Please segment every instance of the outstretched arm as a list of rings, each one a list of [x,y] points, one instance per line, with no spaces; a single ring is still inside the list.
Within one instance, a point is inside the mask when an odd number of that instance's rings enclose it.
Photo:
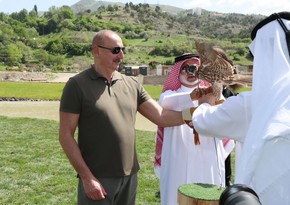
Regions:
[[[155,124],[161,127],[177,126],[178,125],[184,124],[182,117],[182,113],[181,112],[164,109],[154,100],[152,99],[149,100],[143,103],[138,107],[138,111],[144,116]]]

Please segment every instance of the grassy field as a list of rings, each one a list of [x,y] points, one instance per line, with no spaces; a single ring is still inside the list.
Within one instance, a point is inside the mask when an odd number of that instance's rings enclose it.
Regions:
[[[11,118],[0,116],[0,139],[1,147],[0,152],[1,156],[0,179],[0,204],[10,205],[37,204],[41,205],[48,204],[67,205],[76,204],[76,187],[77,181],[76,174],[69,163],[60,146],[58,140],[58,123],[54,121],[23,118]],[[154,195],[159,189],[159,183],[154,173],[153,166],[153,162],[155,146],[155,132],[142,131],[136,130],[138,156],[141,168],[139,175],[139,182],[137,200],[137,204],[142,205],[149,205],[160,204],[160,199]],[[65,83],[46,83],[24,82],[0,82],[0,97],[28,98],[50,100],[59,100],[64,84]],[[158,98],[162,89],[161,86],[144,86],[154,98]]]
[[[0,176],[0,204],[11,205],[35,204],[40,205],[50,205],[54,204],[61,205],[67,205],[76,204],[76,187],[77,181],[76,174],[69,163],[60,146],[58,140],[58,123],[55,121],[26,118],[10,118],[2,116],[0,111],[0,140],[1,146],[0,153],[1,157]],[[138,156],[141,168],[138,177],[139,181],[137,197],[137,205],[149,205],[160,204],[160,199],[154,195],[159,189],[159,183],[153,171],[153,162],[155,146],[155,132],[142,131],[136,130],[137,148]],[[59,100],[64,84],[60,83],[31,83],[0,82],[0,97],[14,97]],[[145,86],[145,88],[153,98],[158,99],[162,88],[161,86]],[[234,162],[234,152],[232,155],[232,165]]]
[[[27,98],[35,99],[52,100],[59,100],[61,95],[62,90],[64,86],[64,83],[51,83],[19,82],[0,82],[0,96],[3,97]]]
[[[0,153],[1,157],[0,176],[0,204],[11,205],[37,205],[69,205],[76,204],[76,189],[77,181],[76,174],[64,154],[58,142],[58,123],[54,121],[25,118],[11,118],[0,116],[0,140],[1,146]],[[159,204],[159,198],[155,197],[155,194],[158,190],[159,184],[153,170],[153,161],[155,145],[155,136],[153,132],[137,131],[137,148],[141,169],[139,173],[139,182],[137,200],[137,204],[142,205],[150,205]]]
[[[0,97],[5,97],[26,98],[36,99],[53,100],[59,100],[61,95],[62,90],[64,86],[64,83],[49,83],[29,82],[0,82]],[[159,99],[162,90],[162,86],[148,85],[144,85],[144,87],[154,100],[155,99]],[[248,90],[251,88],[243,88],[239,90],[237,91],[239,92]]]
[[[59,100],[64,86],[64,83],[49,83],[29,82],[0,82],[0,97],[5,97],[26,98],[36,99],[51,100]],[[162,86],[144,85],[144,87],[151,96],[152,98],[157,99],[158,99],[160,94],[162,90]]]

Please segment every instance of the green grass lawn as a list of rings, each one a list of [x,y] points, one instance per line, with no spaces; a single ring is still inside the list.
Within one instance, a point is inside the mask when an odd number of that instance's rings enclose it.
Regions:
[[[29,82],[0,82],[0,97],[5,97],[26,98],[36,99],[51,100],[59,100],[61,96],[62,91],[65,84],[63,83],[49,83]],[[157,99],[158,99],[162,90],[162,86],[144,85],[144,87],[151,96],[152,98]]]
[[[27,98],[36,99],[51,100],[59,100],[64,86],[64,83],[50,83],[28,82],[0,82],[0,96],[2,97],[6,97]]]
[[[0,153],[1,157],[0,176],[0,204],[11,205],[35,204],[42,205],[69,205],[76,204],[76,193],[77,181],[76,174],[63,152],[58,141],[58,124],[56,121],[32,119],[28,118],[11,118],[0,116],[0,142],[1,146]],[[155,136],[153,132],[141,131],[137,131],[137,150],[141,168],[138,177],[139,181],[137,199],[137,204],[142,205],[150,205],[159,204],[160,200],[154,196],[159,188],[159,184],[153,169],[153,162],[155,146]]]
[[[29,82],[0,82],[0,97],[5,97],[28,98],[34,99],[53,100],[59,100],[61,96],[62,91],[65,84],[63,83],[49,83]],[[153,99],[159,99],[163,86],[149,85],[144,85],[144,87]],[[252,89],[250,88],[243,88],[237,91],[240,92],[246,91]]]

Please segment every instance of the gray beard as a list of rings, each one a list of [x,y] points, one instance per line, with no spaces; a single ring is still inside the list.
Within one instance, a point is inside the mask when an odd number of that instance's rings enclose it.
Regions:
[[[179,76],[179,79],[182,85],[183,83],[184,86],[188,85],[189,86],[193,86],[198,84],[199,83],[199,79],[194,80],[196,81],[190,82],[185,79],[187,78],[183,76]]]

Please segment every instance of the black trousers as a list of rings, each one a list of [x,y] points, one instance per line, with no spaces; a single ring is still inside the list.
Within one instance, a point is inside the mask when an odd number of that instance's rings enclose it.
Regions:
[[[225,182],[226,186],[230,186],[231,178],[232,171],[231,168],[231,154],[229,154],[225,161]]]

